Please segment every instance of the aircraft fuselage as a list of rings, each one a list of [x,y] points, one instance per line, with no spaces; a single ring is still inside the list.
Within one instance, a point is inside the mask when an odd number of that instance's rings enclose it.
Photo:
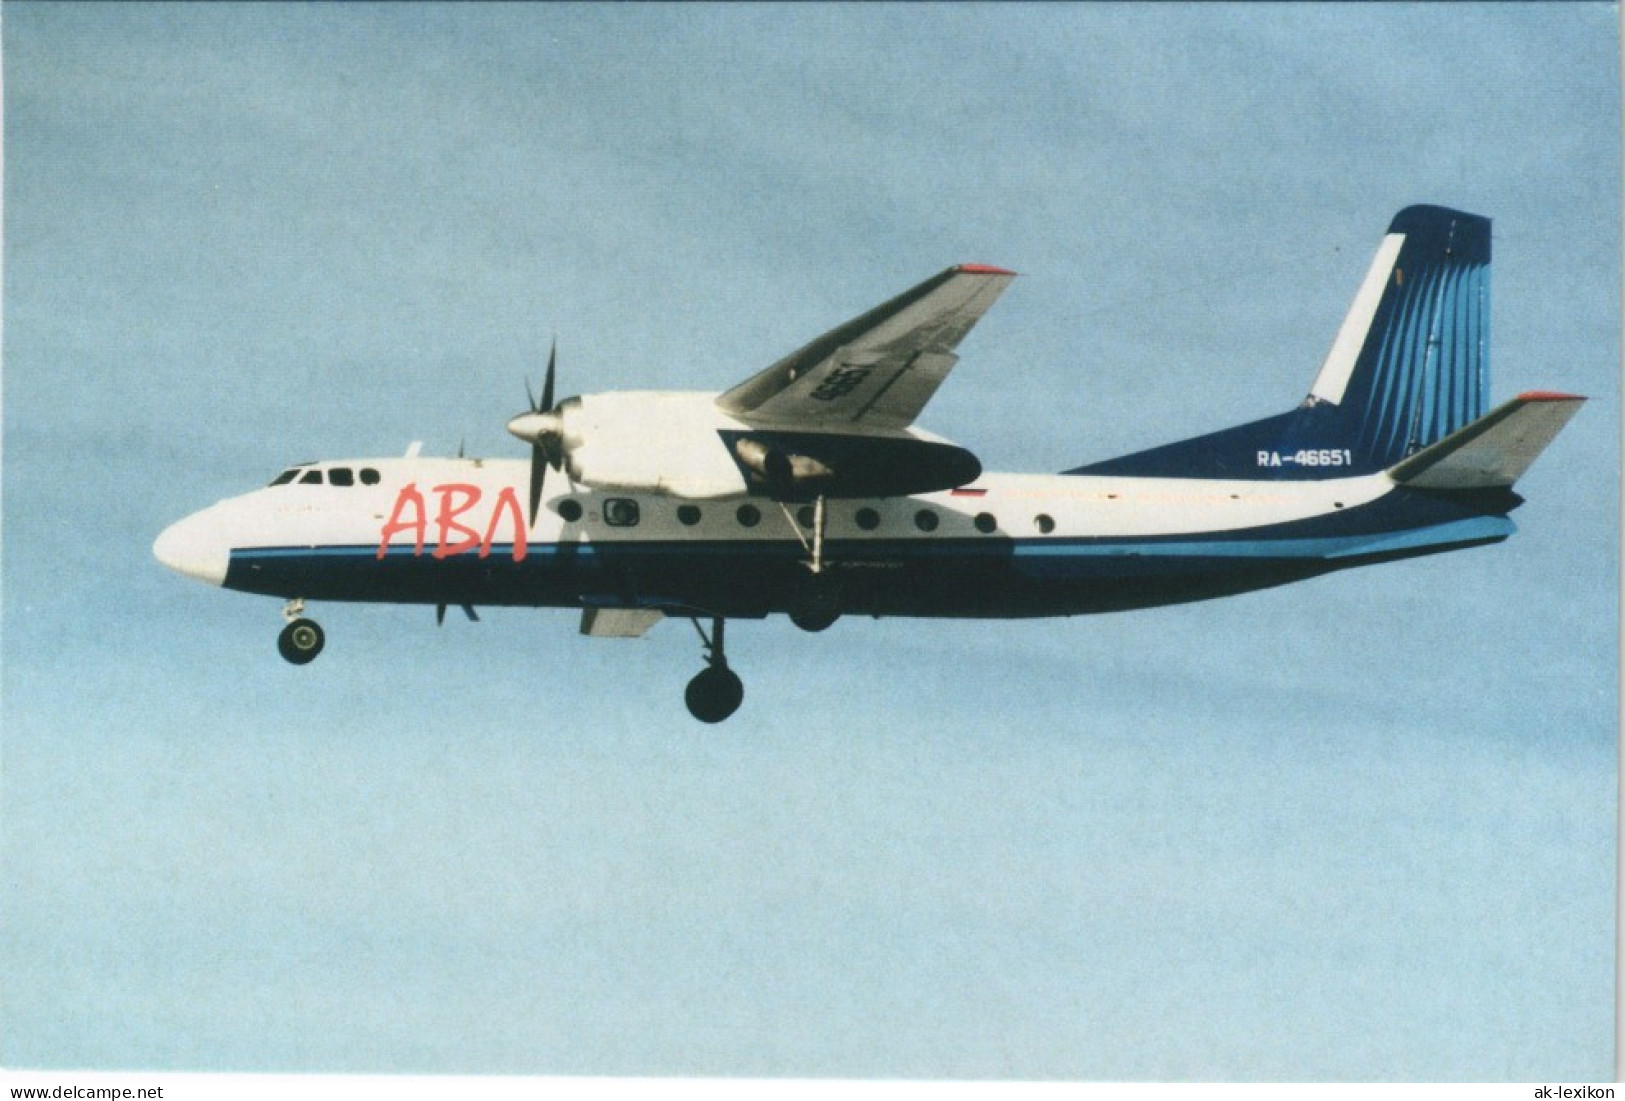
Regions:
[[[695,501],[657,493],[586,489],[550,495],[531,526],[522,507],[527,464],[504,460],[399,458],[310,464],[298,477],[322,476],[321,485],[290,482],[229,499],[176,524],[159,553],[179,569],[231,589],[287,598],[445,605],[645,608],[690,615],[753,617],[794,610],[812,584],[834,592],[842,613],[893,616],[1017,617],[1082,614],[1182,602],[1261,588],[1355,565],[1500,541],[1515,530],[1510,520],[1395,486],[1384,474],[1312,482],[987,474],[970,487],[915,496],[827,501],[821,574],[809,570],[812,507],[749,496]]]

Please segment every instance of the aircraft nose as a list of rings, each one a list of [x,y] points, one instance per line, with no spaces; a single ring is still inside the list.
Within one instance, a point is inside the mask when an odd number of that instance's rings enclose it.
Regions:
[[[169,526],[158,536],[153,545],[153,553],[162,564],[182,574],[215,585],[222,585],[226,575],[230,552],[229,543],[206,511],[193,514]]]

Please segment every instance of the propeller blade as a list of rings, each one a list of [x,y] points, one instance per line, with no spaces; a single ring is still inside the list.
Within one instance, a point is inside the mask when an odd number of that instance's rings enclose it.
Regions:
[[[535,524],[544,486],[546,469],[549,465],[558,466],[561,460],[561,447],[556,437],[561,433],[560,419],[553,411],[555,390],[557,341],[555,336],[551,347],[540,402],[532,393],[528,378],[525,383],[530,415],[517,417],[509,422],[509,431],[532,443],[532,452],[529,485],[529,517],[531,525]]]
[[[436,607],[436,618],[437,626],[443,626],[444,620],[447,609],[447,604],[438,604]]]
[[[533,445],[530,471],[529,492],[529,517],[531,526],[534,526],[542,494],[548,462],[545,450],[540,445]]]
[[[553,407],[557,342],[555,337],[553,341],[545,376],[541,405],[537,411],[550,411]]]

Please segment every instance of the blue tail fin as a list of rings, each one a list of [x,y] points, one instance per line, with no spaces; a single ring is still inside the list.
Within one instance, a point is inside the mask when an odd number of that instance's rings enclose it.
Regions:
[[[1490,222],[1487,218],[1435,206],[1412,206],[1396,214],[1305,402],[1290,412],[1234,428],[1068,471],[1073,474],[1285,479],[1338,477],[1384,470],[1484,415],[1488,394]]]

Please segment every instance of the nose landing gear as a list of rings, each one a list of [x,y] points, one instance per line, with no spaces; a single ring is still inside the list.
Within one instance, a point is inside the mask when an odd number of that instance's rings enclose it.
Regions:
[[[742,681],[727,665],[724,649],[724,620],[717,616],[713,621],[712,633],[708,638],[697,619],[693,620],[696,630],[700,635],[709,665],[690,681],[685,691],[685,702],[691,714],[700,721],[711,724],[722,722],[733,714],[741,704],[744,692]]]
[[[316,621],[302,617],[303,601],[295,599],[283,609],[284,618],[288,621],[278,637],[277,643],[279,652],[286,661],[296,665],[308,664],[319,655],[325,645],[325,633]]]

